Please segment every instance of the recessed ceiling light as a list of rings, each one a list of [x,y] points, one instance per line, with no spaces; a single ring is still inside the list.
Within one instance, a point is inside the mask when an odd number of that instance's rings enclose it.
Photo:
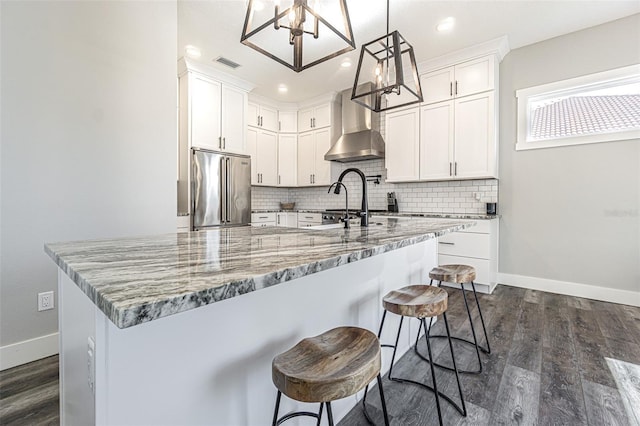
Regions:
[[[284,93],[288,92],[288,89],[286,85],[282,84],[281,83],[278,87],[278,91],[281,93]]]
[[[352,67],[351,66],[352,64],[350,59],[347,58],[341,62],[341,67],[346,68]]]
[[[439,22],[436,27],[437,31],[442,32],[450,30],[453,28],[455,21],[453,17],[449,17]]]
[[[194,58],[198,58],[202,55],[200,49],[192,45],[188,45],[186,46],[185,47],[185,54],[189,57]]]

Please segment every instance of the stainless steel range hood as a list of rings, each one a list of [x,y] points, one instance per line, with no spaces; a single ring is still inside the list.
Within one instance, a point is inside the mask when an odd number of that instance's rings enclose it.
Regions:
[[[351,100],[352,89],[347,89],[342,92],[342,124],[343,134],[325,155],[324,160],[344,162],[359,161],[373,159],[384,158],[385,154],[385,143],[379,131],[380,127],[380,121],[379,114],[372,111],[352,101]]]

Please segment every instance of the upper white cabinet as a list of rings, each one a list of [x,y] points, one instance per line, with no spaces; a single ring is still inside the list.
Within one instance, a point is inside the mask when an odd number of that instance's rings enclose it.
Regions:
[[[386,118],[386,154],[387,180],[393,182],[488,178],[498,178],[497,143],[496,127],[498,112],[495,100],[495,88],[497,84],[497,71],[494,65],[494,55],[468,61],[421,75],[424,100],[420,107],[388,112]]]
[[[446,68],[424,74],[420,76],[424,104],[439,102],[483,92],[495,89],[496,79],[495,59],[493,55],[465,62]]]
[[[281,110],[278,112],[279,124],[279,131],[283,133],[297,133],[297,111],[293,110],[291,111],[285,110]]]
[[[262,128],[262,129],[274,132],[279,131],[278,114],[277,109],[272,107],[252,102],[249,102],[248,107],[248,125],[254,127]]]
[[[247,130],[247,141],[252,163],[252,170],[251,184],[263,186],[276,186],[278,179],[277,161],[278,157],[277,137],[276,133],[249,127]]]
[[[410,181],[419,179],[420,116],[418,106],[412,108],[390,111],[386,113],[385,124],[386,134],[385,165],[387,169],[387,182]]]
[[[420,113],[420,180],[428,180],[466,179],[496,177],[496,142],[494,123],[494,91],[479,94],[449,101],[422,106]]]
[[[278,186],[292,187],[297,185],[297,144],[298,136],[295,134],[280,134],[278,137],[278,152],[277,156],[278,172],[278,177],[277,182]]]
[[[298,131],[302,132],[328,127],[332,125],[332,103],[326,103],[309,108],[301,109],[298,113]]]
[[[328,151],[331,146],[331,132],[329,128],[325,128],[317,131],[309,132],[299,135],[298,140],[297,165],[297,186],[322,186],[331,184],[331,162],[324,160],[324,154]]]
[[[247,102],[247,92],[195,72],[189,72],[180,77],[180,131],[181,145],[236,153],[246,153],[245,136],[245,114]]]

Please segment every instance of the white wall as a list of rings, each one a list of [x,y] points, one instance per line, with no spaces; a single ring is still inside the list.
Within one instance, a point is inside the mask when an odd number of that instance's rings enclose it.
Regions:
[[[175,1],[1,2],[1,181],[0,368],[42,356],[57,348],[55,335],[40,339],[57,331],[57,311],[36,312],[38,292],[56,289],[56,267],[43,251],[44,242],[167,232],[174,231],[176,208],[176,79],[177,17]]]
[[[516,107],[515,90],[628,65],[640,62],[640,14],[629,17],[511,51],[500,65],[500,164],[499,207],[502,217],[500,228],[500,270],[507,284],[543,283],[553,291],[564,292],[574,283],[600,287],[608,294],[615,288],[622,297],[629,295],[640,304],[640,293],[628,293],[624,291],[640,292],[640,140],[635,140],[515,152],[516,132]],[[541,278],[554,281],[526,280],[521,277]],[[588,287],[572,286],[580,292]],[[583,294],[604,294],[600,290]]]

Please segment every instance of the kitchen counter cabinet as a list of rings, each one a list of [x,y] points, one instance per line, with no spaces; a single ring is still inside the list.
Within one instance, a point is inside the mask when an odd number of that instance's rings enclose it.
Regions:
[[[436,241],[439,236],[473,226],[474,222],[457,220],[439,221],[417,218],[408,219],[377,219],[383,225],[319,231],[275,227],[269,228],[240,227],[145,237],[49,244],[44,249],[59,267],[59,300],[62,424],[247,425],[266,424],[271,418],[276,392],[271,381],[271,359],[304,337],[316,335],[338,325],[355,325],[376,331],[382,315],[380,298],[393,288],[427,280],[429,270],[437,264]],[[417,324],[410,324],[400,339],[399,354],[407,351],[417,335]],[[334,403],[336,421],[345,415],[356,402],[352,397]],[[391,319],[390,333],[382,338],[393,338],[396,319]],[[382,365],[388,365],[390,354],[384,352]],[[287,410],[300,405],[289,400]],[[88,351],[88,342],[94,343],[94,351]]]

